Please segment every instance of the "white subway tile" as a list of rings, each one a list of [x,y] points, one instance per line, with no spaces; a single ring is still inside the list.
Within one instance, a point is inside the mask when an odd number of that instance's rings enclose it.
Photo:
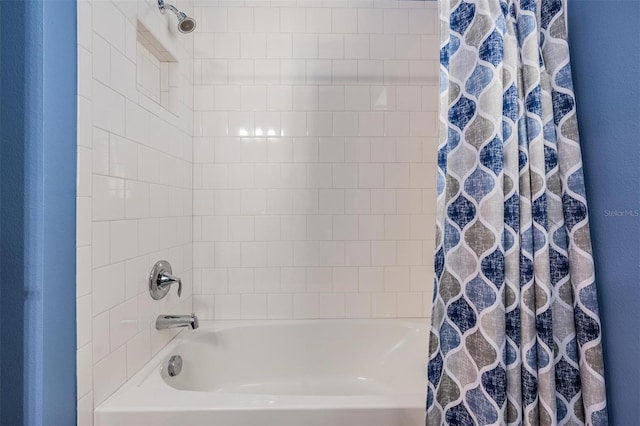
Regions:
[[[256,164],[254,167],[255,177],[255,181],[257,185],[264,189],[282,188],[281,169],[282,165],[278,164]],[[267,206],[267,210],[270,208]]]
[[[76,356],[76,366],[77,388],[77,394],[79,398],[85,395],[90,394],[93,389],[93,361],[91,344],[87,344],[78,349]]]
[[[412,10],[409,14],[409,32],[413,34],[417,34],[434,33],[434,27],[433,23],[435,14],[433,10],[429,9],[423,9],[421,10]]]
[[[409,32],[409,11],[405,9],[385,9],[384,12],[384,33],[393,33],[400,34]]]
[[[266,110],[267,96],[267,90],[265,86],[242,86],[241,89],[240,102],[242,111],[262,111]],[[194,159],[198,158],[194,156]]]
[[[253,33],[242,33],[241,36],[240,45],[241,57],[249,59],[266,58],[267,39],[265,34]]]
[[[293,58],[300,58],[309,59],[318,58],[318,34],[293,34]]]
[[[422,246],[423,242],[420,240],[413,240],[409,241],[397,241],[397,264],[402,265],[419,265],[423,264],[423,252],[425,253]],[[429,250],[430,254],[433,251]]]
[[[307,164],[307,188],[331,188],[333,184],[333,180],[331,174],[331,164]],[[329,154],[326,154],[326,159]]]
[[[389,60],[384,62],[384,84],[388,85],[409,84],[409,61],[395,61]]]
[[[388,292],[409,292],[411,283],[410,280],[410,268],[407,266],[400,266],[388,267],[388,266],[384,268],[384,290]]]
[[[109,313],[110,317],[110,341],[111,351],[115,350],[137,334],[139,329],[138,322],[138,312],[137,299],[134,297],[111,309]]]
[[[370,39],[368,34],[344,34],[344,58],[361,59],[368,59],[370,56]]]
[[[317,241],[295,241],[294,244],[294,266],[317,266],[319,259],[319,246]]]
[[[365,86],[345,86],[345,109],[349,111],[369,111],[371,106],[371,102],[370,91],[369,87]]]
[[[293,43],[291,34],[273,33],[267,35],[267,47],[266,54],[268,58],[276,58],[280,59],[285,58],[291,58],[293,54]]]
[[[254,238],[254,216],[230,216],[228,219],[228,236],[230,241],[252,241]]]
[[[96,315],[114,307],[125,300],[125,284],[124,263],[117,263],[100,268],[94,269],[92,278],[93,290],[93,314]]]
[[[297,319],[317,318],[319,313],[319,298],[318,294],[293,294],[293,317]]]
[[[341,34],[320,34],[318,37],[318,57],[328,59],[340,59],[344,57],[344,36]]]
[[[332,276],[333,292],[353,292],[357,291],[358,287],[358,268],[354,267],[332,267]]]
[[[280,80],[280,62],[276,59],[269,59],[263,60],[257,59],[254,61],[255,69],[254,76],[254,80],[255,84],[279,84]],[[267,48],[267,54],[271,51]]]
[[[269,319],[289,319],[293,318],[293,296],[290,294],[269,294],[267,300],[268,309],[267,310],[267,315]]]
[[[332,114],[327,112],[307,112],[307,132],[308,136],[331,136],[333,132]],[[322,147],[321,150],[322,153]]]
[[[358,189],[354,189],[350,190],[348,188],[345,192],[345,213],[350,214],[368,214],[370,211],[371,203],[370,194],[369,190]]]
[[[104,359],[95,364],[93,370],[93,388],[95,403],[96,405],[102,402],[122,385],[127,380],[126,367],[126,347],[122,346],[110,354]]]
[[[317,162],[319,157],[319,139],[315,137],[310,138],[294,138],[293,147],[293,161],[297,163],[310,163]]]
[[[308,59],[306,62],[306,84],[324,85],[328,85],[332,84],[332,61],[327,59],[322,59],[318,60],[312,59]]]
[[[332,80],[333,84],[350,84],[354,82],[354,77],[358,71],[358,61],[354,60],[332,60]]]
[[[110,353],[110,333],[109,310],[101,314],[94,316],[91,325],[92,330],[91,334],[92,342],[92,354],[93,362],[95,363],[102,359]]]
[[[293,90],[292,86],[268,86],[267,91],[267,103],[269,111],[291,111],[293,104]],[[282,125],[284,132],[284,121]],[[306,125],[305,127],[305,134],[306,132]]]
[[[267,146],[266,139],[261,137],[251,138],[245,137],[241,139],[241,158],[244,163],[264,163],[267,159]],[[248,165],[240,165],[241,168],[246,168]],[[239,173],[244,172],[241,169]],[[252,167],[254,171],[256,169]],[[243,184],[242,187],[246,187]]]
[[[362,8],[358,10],[358,33],[379,33],[383,32],[383,11],[380,9]]]
[[[227,16],[228,32],[236,32],[245,33],[253,31],[253,8],[245,7],[232,7],[227,9]]]
[[[382,164],[360,164],[358,167],[358,184],[360,188],[380,188],[383,186],[384,174],[384,169]]]
[[[396,214],[396,191],[392,189],[372,189],[371,192],[371,209],[372,213],[381,214]]]
[[[318,86],[319,103],[318,107],[320,111],[340,111],[345,109],[345,88],[341,86]]]
[[[293,246],[292,242],[288,241],[272,241],[267,243],[267,265],[274,267],[282,267],[289,266],[293,264]]]
[[[332,286],[332,272],[331,268],[314,268],[306,268],[306,291],[309,293],[314,293],[327,292],[331,290]]]
[[[333,188],[356,188],[358,185],[358,168],[357,164],[332,164]]]
[[[267,246],[265,242],[243,242],[241,248],[241,259],[242,257],[241,265],[244,267],[263,267],[268,266],[267,257]]]
[[[240,56],[240,37],[238,33],[219,33],[214,35],[214,58],[224,59],[239,58]]]
[[[423,309],[422,298],[422,294],[420,293],[399,292],[397,295],[397,317],[403,317],[414,318],[422,316]]]
[[[263,190],[247,190],[249,189],[241,191],[241,213],[249,215],[262,214],[266,214],[266,192]]]
[[[333,231],[332,230],[332,217],[328,215],[309,215],[306,222],[307,224],[307,230],[306,234],[308,240],[331,240]]]
[[[237,242],[216,242],[214,246],[214,252],[215,266],[219,268],[236,267],[241,266],[241,245]],[[194,244],[195,249],[196,244]]]
[[[345,296],[345,314],[346,318],[371,318],[371,295],[367,293],[347,293]]]
[[[301,215],[296,215],[292,216],[281,216],[281,238],[286,241],[289,240],[295,241],[296,240],[302,240],[306,239],[306,231],[307,227],[306,224],[307,216]]]
[[[385,185],[386,188],[406,188],[410,186],[410,167],[408,163],[388,163],[384,165]]]
[[[267,191],[267,203],[266,210],[267,214],[291,214],[293,211],[293,195],[291,190],[284,190],[275,189]]]
[[[377,112],[359,112],[359,123],[358,127],[359,131],[359,136],[378,136],[383,134],[384,124],[384,120],[383,113]]]
[[[373,86],[370,88],[371,104],[371,109],[378,111],[392,111],[396,109],[396,100],[397,94],[396,87],[386,86]]]
[[[254,277],[255,293],[271,293],[280,291],[281,276],[279,267],[272,267],[270,268],[258,268],[254,269]]]
[[[238,295],[218,295],[214,296],[214,319],[239,319],[242,317],[241,302],[241,295],[237,294]]]
[[[280,135],[283,136],[307,136],[307,118],[306,113],[302,112],[283,112],[280,116],[280,120],[282,128]]]
[[[305,32],[306,28],[306,16],[304,8],[295,8],[285,7],[280,9],[280,31],[286,33],[292,32],[296,33]]]
[[[395,138],[385,137],[379,137],[375,138],[371,138],[371,162],[392,162],[396,161],[396,142]]]
[[[241,318],[246,319],[267,319],[267,299],[266,295],[260,294],[243,294],[241,297]]]
[[[393,318],[397,316],[397,300],[396,293],[373,293],[371,296],[372,316],[376,318]]]
[[[150,360],[151,354],[151,345],[150,332],[147,327],[127,342],[126,348],[127,354],[126,363],[127,361],[127,377],[130,378],[136,373]]]
[[[372,241],[371,245],[372,261],[372,265],[395,265],[397,261],[397,246],[396,241]]]
[[[118,262],[136,257],[138,253],[138,224],[136,220],[126,220],[122,221],[112,221],[110,224],[110,262]]]
[[[254,290],[254,270],[251,268],[232,268],[228,270],[228,293],[252,293]]]
[[[359,217],[359,231],[358,235],[360,240],[384,240],[384,215],[363,215]]]
[[[320,318],[345,318],[345,295],[341,293],[329,293],[327,294],[320,294],[318,301],[319,309],[318,313]]]
[[[359,163],[368,162],[371,160],[370,153],[370,140],[367,138],[363,138],[357,137],[351,138],[347,137],[349,138],[345,138],[345,161],[352,163]]]
[[[338,9],[332,9],[332,33],[353,33],[357,32],[357,9],[351,8],[342,8]]]
[[[318,264],[325,266],[345,266],[346,253],[345,252],[345,246],[344,242],[340,241],[320,241],[318,245],[319,249],[319,257]]]
[[[255,216],[255,241],[268,241],[279,240],[281,235],[280,230],[280,223],[281,219],[280,216],[275,215],[273,216]]]
[[[198,30],[205,32],[224,32],[228,31],[228,13],[227,8],[221,7],[203,7],[198,9],[200,12],[200,19],[198,19]]]
[[[371,243],[368,241],[346,241],[345,244],[345,266],[362,266],[371,264]]]
[[[267,161],[275,163],[291,163],[293,159],[293,142],[291,138],[269,138],[267,141]]]
[[[324,8],[306,7],[306,31],[314,33],[327,33],[331,32],[332,14],[332,10],[329,8]]]
[[[91,226],[91,230],[93,243],[91,247],[91,266],[94,268],[107,265],[109,264],[111,253],[111,234],[109,230],[110,226],[110,222],[93,222]]]
[[[410,134],[413,136],[437,136],[437,114],[433,112],[411,112],[411,119]]]
[[[344,190],[340,189],[319,189],[319,214],[344,214],[344,204],[345,206],[344,197],[345,197]]]
[[[384,291],[384,269],[380,267],[359,267],[359,292],[369,292]]]
[[[282,268],[281,273],[282,280],[281,283],[282,291],[289,293],[298,293],[306,291],[306,284],[305,280],[306,268]]]
[[[396,210],[398,214],[419,213],[422,211],[422,194],[420,189],[398,189],[396,192]],[[414,228],[412,223],[412,238],[417,238],[413,231]]]
[[[254,10],[254,30],[257,32],[262,32],[271,33],[279,31],[280,25],[280,13],[278,8],[272,7],[255,7]]]
[[[318,86],[293,86],[293,110],[298,111],[318,111]]]
[[[358,114],[354,112],[333,112],[333,132],[334,136],[358,136]]]

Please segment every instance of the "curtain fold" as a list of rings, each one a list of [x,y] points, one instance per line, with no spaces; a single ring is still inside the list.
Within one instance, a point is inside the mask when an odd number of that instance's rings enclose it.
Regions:
[[[434,299],[428,365],[427,425],[501,425],[607,424],[601,333],[576,113],[562,0],[440,0],[441,34],[440,105],[440,131]]]

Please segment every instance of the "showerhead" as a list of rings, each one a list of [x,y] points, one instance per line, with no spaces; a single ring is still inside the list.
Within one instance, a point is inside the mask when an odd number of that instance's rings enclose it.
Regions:
[[[177,16],[178,20],[178,29],[180,32],[185,34],[190,33],[194,30],[196,26],[196,22],[193,18],[189,17],[183,12],[179,10],[171,4],[165,4],[164,0],[157,0],[160,11],[164,14],[166,9],[171,10]]]

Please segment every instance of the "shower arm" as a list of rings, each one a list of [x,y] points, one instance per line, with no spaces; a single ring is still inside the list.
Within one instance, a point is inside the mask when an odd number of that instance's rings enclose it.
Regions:
[[[164,2],[164,0],[157,0],[158,6],[160,10],[163,15],[165,13],[165,9],[169,9],[170,10],[179,17],[182,14],[186,16],[183,12],[179,11],[176,7],[170,4]]]

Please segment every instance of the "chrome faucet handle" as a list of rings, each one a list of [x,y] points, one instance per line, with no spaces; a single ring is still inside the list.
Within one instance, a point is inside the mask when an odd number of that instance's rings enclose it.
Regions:
[[[165,271],[159,273],[157,280],[157,284],[160,289],[168,288],[171,284],[178,283],[178,297],[181,297],[182,289],[182,283],[181,279],[170,274]]]
[[[156,263],[149,274],[149,291],[153,300],[159,300],[165,297],[169,291],[171,284],[178,283],[178,297],[181,297],[182,289],[182,282],[180,278],[172,275],[172,268],[168,261],[161,260]]]

